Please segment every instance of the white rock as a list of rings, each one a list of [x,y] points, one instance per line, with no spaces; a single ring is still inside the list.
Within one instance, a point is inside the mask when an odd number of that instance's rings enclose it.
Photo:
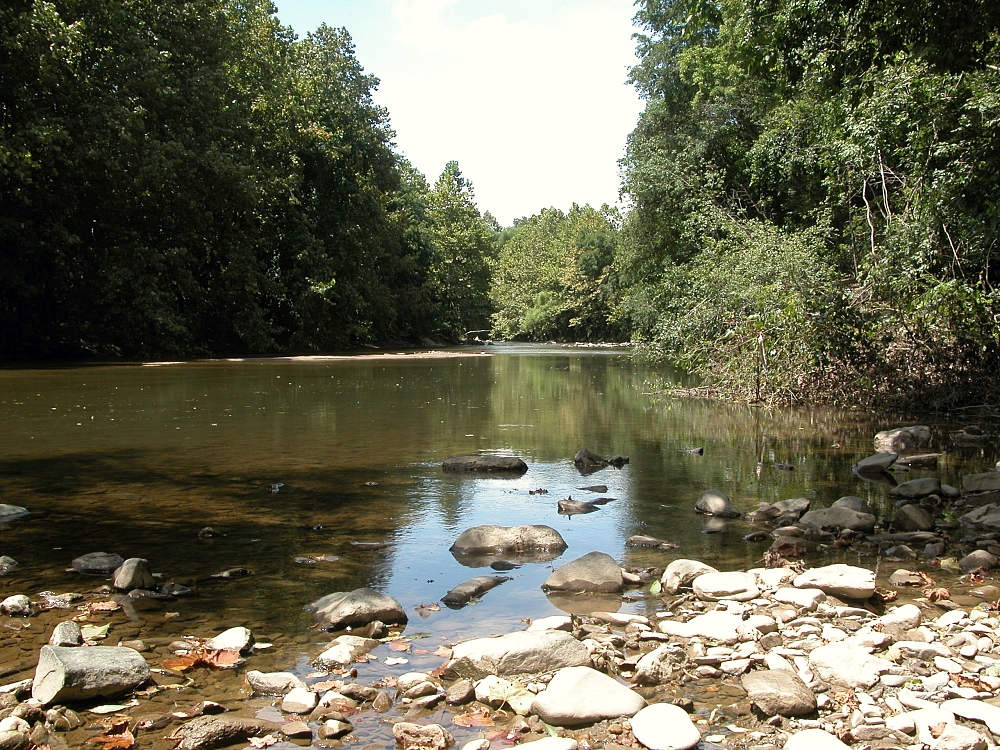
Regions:
[[[571,635],[563,631],[545,631],[533,632],[521,631],[507,634],[497,638],[480,638],[457,644],[452,650],[452,663],[465,658],[482,673],[499,675],[548,672],[568,666],[582,666],[590,663],[590,653],[586,646]]]
[[[284,695],[294,688],[306,688],[306,684],[292,672],[281,672],[265,673],[255,670],[251,670],[246,673],[246,680],[254,693],[268,695]]]
[[[719,572],[702,574],[693,580],[692,588],[696,596],[705,601],[733,600],[738,601],[748,601],[761,595],[757,585],[755,576],[749,573],[734,571],[732,572]]]
[[[766,588],[775,589],[780,587],[794,579],[797,573],[787,568],[755,568],[748,571],[755,575]]]
[[[397,678],[396,683],[397,693],[401,694],[409,690],[417,685],[430,679],[430,676],[427,672],[406,672]]]
[[[630,722],[634,736],[644,746],[650,750],[685,750],[693,747],[700,742],[701,736],[688,714],[680,707],[672,704],[658,703],[644,708],[634,715]]]
[[[578,750],[578,743],[575,739],[562,737],[547,737],[542,739],[518,745],[518,747],[530,747],[534,750]]]
[[[894,608],[874,621],[881,626],[900,626],[907,629],[915,628],[920,625],[922,616],[920,608],[913,604],[905,604]]]
[[[724,612],[712,611],[695,617],[684,623],[675,622],[668,620],[661,621],[658,626],[659,632],[685,638],[701,637],[717,643],[730,644],[743,640],[756,640],[760,635],[760,631],[743,621],[742,617]]]
[[[315,661],[318,664],[326,666],[341,665],[348,665],[380,644],[378,640],[351,635],[341,635],[332,641],[327,648]]]
[[[480,738],[469,742],[462,746],[462,750],[489,750],[490,746],[490,741],[484,738]],[[576,744],[574,740],[574,746],[571,750],[576,750]],[[568,747],[567,750],[570,750]]]
[[[12,616],[29,616],[31,613],[31,603],[29,598],[22,594],[17,594],[6,597],[0,604],[0,612]]]
[[[921,697],[908,688],[902,688],[897,692],[896,699],[904,706],[910,708],[919,710],[928,709],[938,709],[938,704]]]
[[[906,734],[914,734],[916,730],[914,722],[909,712],[893,716],[890,716],[885,719],[885,724],[887,728],[902,732]]]
[[[836,564],[808,570],[795,578],[793,585],[797,588],[818,588],[827,594],[841,598],[858,599],[867,599],[874,593],[875,585],[875,578],[874,571],[844,564]]]
[[[254,638],[250,630],[244,627],[235,627],[226,630],[205,642],[205,648],[216,650],[227,650],[238,651],[242,653],[251,649],[254,643]]]
[[[909,715],[913,721],[919,740],[927,745],[934,745],[935,738],[931,731],[931,727],[937,727],[942,724],[953,725],[955,720],[952,712],[936,708],[925,708],[910,712]]]
[[[977,700],[957,699],[951,699],[943,702],[941,708],[963,718],[984,722],[991,733],[1000,734],[1000,707]]]
[[[843,642],[838,642],[819,647],[810,652],[809,658],[810,668],[824,681],[848,686],[853,688],[873,686],[878,680],[880,675],[891,670],[895,665],[891,662],[871,655],[866,649]]]
[[[573,726],[607,719],[633,715],[645,705],[645,700],[636,693],[610,677],[589,667],[577,666],[561,669],[555,673],[546,690],[535,697],[530,709],[548,723],[558,726]]]
[[[5,732],[18,732],[27,735],[31,732],[31,725],[22,718],[14,716],[9,716],[0,721],[0,733]]]
[[[773,597],[778,602],[791,604],[799,608],[803,608],[810,611],[815,610],[820,602],[824,601],[827,597],[823,591],[817,588],[786,588],[779,589],[774,592]]]
[[[947,727],[932,746],[932,750],[985,750],[986,742],[982,735],[972,729],[960,725],[954,724]]]
[[[311,712],[317,705],[318,701],[318,697],[316,693],[311,691],[307,688],[303,688],[295,687],[283,699],[281,705],[281,710],[287,713],[304,714]]]
[[[966,613],[962,610],[958,609],[954,609],[946,612],[940,616],[935,621],[936,625],[941,628],[945,628],[959,623],[967,617]]]
[[[661,590],[664,595],[673,595],[683,586],[690,584],[694,579],[703,574],[718,572],[715,568],[699,561],[684,559],[677,559],[670,562],[661,577]]]
[[[572,631],[572,617],[560,615],[555,615],[548,617],[542,618],[533,621],[525,630],[529,632],[534,632],[548,630],[553,630]]]
[[[845,744],[833,735],[821,729],[812,728],[796,732],[790,736],[784,745],[784,750],[849,750],[849,746]]]

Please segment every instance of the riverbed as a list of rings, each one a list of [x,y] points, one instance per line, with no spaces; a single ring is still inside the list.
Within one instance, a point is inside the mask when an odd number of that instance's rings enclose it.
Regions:
[[[105,643],[139,637],[161,647],[182,635],[209,636],[234,625],[250,627],[258,641],[274,644],[250,657],[247,668],[313,674],[309,662],[329,639],[313,629],[304,605],[328,593],[369,586],[394,596],[409,613],[410,653],[383,653],[359,667],[366,681],[441,665],[435,649],[464,639],[521,629],[525,621],[576,609],[574,602],[549,599],[539,587],[555,566],[597,549],[630,568],[663,567],[678,556],[702,560],[724,570],[757,567],[768,544],[742,540],[751,529],[737,521],[719,533],[705,533],[692,505],[703,489],[720,488],[743,512],[783,499],[807,496],[815,509],[852,494],[890,516],[889,485],[856,477],[849,467],[871,451],[874,432],[906,422],[929,424],[943,456],[936,469],[910,472],[899,480],[931,475],[958,486],[961,475],[993,468],[993,445],[949,447],[946,436],[964,423],[911,415],[878,415],[826,409],[772,409],[662,397],[655,392],[674,374],[634,359],[628,349],[502,345],[436,352],[0,370],[0,502],[23,506],[31,512],[2,530],[0,552],[19,564],[0,580],[0,596],[73,591],[90,596],[108,581],[72,572],[72,559],[95,550],[148,559],[158,580],[192,588],[193,595],[100,620],[111,624]],[[432,608],[450,588],[489,569],[463,567],[447,550],[460,532],[478,524],[547,524],[560,531],[570,547],[558,560],[512,570],[512,579],[463,609]],[[5,665],[32,658],[55,622],[72,614],[53,610],[23,621],[5,617],[0,659]],[[442,473],[441,462],[451,456],[482,452],[520,456],[530,467],[521,478],[469,477]],[[238,673],[199,672],[187,694],[170,693],[175,706],[209,697],[238,709]],[[630,458],[627,465],[582,475],[571,460],[579,448]],[[843,562],[873,568],[880,563],[871,550],[829,547],[810,563]],[[636,589],[605,607],[652,615],[660,601]],[[613,499],[585,515],[558,515],[558,499]],[[676,542],[674,550],[627,550],[624,541],[637,533]],[[384,745],[385,730],[375,718],[361,740]],[[250,571],[246,577],[212,577],[235,567]],[[165,654],[154,650],[146,659],[155,667]],[[385,666],[386,657],[406,658],[406,664]],[[30,669],[8,675],[9,681],[31,675]]]

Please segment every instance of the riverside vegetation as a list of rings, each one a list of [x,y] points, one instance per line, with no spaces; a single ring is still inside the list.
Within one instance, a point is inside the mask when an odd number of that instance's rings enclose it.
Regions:
[[[377,79],[363,71],[346,30],[323,27],[299,40],[275,18],[271,3],[191,0],[164,5],[147,0],[13,1],[0,15],[0,357],[170,357],[342,349],[373,342],[398,345],[461,341],[470,331],[518,340],[632,340],[703,380],[703,392],[757,401],[833,401],[940,409],[996,402],[1000,369],[997,281],[1000,141],[1000,8],[989,0],[876,5],[838,0],[700,3],[681,0],[638,0],[638,63],[630,76],[647,103],[621,162],[626,214],[604,207],[547,208],[506,228],[476,206],[472,188],[452,161],[432,187],[394,148],[388,113],[371,101]]]

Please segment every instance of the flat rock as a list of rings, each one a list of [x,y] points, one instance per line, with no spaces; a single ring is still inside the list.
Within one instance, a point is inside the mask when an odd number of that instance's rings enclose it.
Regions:
[[[720,572],[713,567],[699,561],[681,558],[671,561],[668,565],[660,579],[662,592],[667,595],[673,595],[681,588],[690,584],[699,576],[708,573],[715,573]]]
[[[287,713],[300,714],[309,714],[317,705],[320,697],[314,692],[307,688],[295,687],[285,695],[281,703],[281,710]]]
[[[835,736],[821,729],[812,728],[794,732],[783,745],[784,750],[849,750],[850,746],[845,744]]]
[[[609,593],[622,592],[624,585],[621,568],[613,558],[604,552],[591,552],[556,569],[542,585],[543,590],[550,591],[592,593]]]
[[[944,701],[941,705],[942,709],[949,711],[955,715],[967,719],[983,722],[993,734],[1000,735],[1000,707],[983,701],[956,698]]]
[[[591,723],[607,719],[633,716],[645,706],[645,700],[639,695],[612,678],[587,666],[577,666],[561,669],[555,673],[546,690],[538,694],[531,705],[531,712],[538,715],[544,722],[557,726],[574,726]]]
[[[97,552],[92,552],[76,558],[71,563],[72,568],[77,572],[86,574],[103,575],[107,575],[112,573],[120,567],[124,561],[119,555],[113,553]]]
[[[966,475],[962,477],[962,489],[964,493],[993,492],[1000,491],[1000,471],[991,471],[983,473],[970,475]]]
[[[889,430],[881,431],[875,435],[874,444],[875,450],[882,452],[888,452],[901,453],[926,448],[930,441],[931,434],[928,426],[919,425],[915,426],[894,428]]]
[[[283,695],[295,688],[305,688],[306,684],[292,672],[274,672],[266,673],[255,670],[250,670],[245,675],[247,683],[255,694],[270,695]]]
[[[443,471],[452,472],[492,473],[523,474],[529,469],[524,461],[517,457],[489,455],[456,456],[445,460],[442,465]]]
[[[804,514],[799,521],[801,525],[820,530],[836,530],[849,529],[865,533],[869,533],[874,530],[876,520],[874,515],[858,512],[847,507],[834,504],[828,508],[812,510]]]
[[[880,452],[859,461],[852,466],[852,470],[858,473],[875,473],[885,471],[896,462],[898,458],[898,454],[891,452]]]
[[[786,717],[801,716],[811,713],[817,708],[815,694],[792,670],[768,670],[749,672],[742,676],[741,681],[751,700],[767,716],[781,715]]]
[[[820,602],[824,601],[827,597],[823,591],[817,588],[786,588],[777,589],[772,596],[776,601],[783,603],[792,604],[793,606],[811,611],[816,609]]]
[[[818,588],[828,595],[851,599],[866,599],[874,593],[875,585],[874,571],[844,564],[835,564],[809,570],[796,577],[793,584],[797,588]]]
[[[936,468],[941,454],[937,453],[926,453],[924,454],[916,454],[900,457],[897,462],[898,465],[914,468]]]
[[[684,709],[676,705],[665,703],[657,703],[643,708],[633,716],[630,722],[633,734],[642,745],[650,750],[685,750],[696,746],[701,740],[700,732]]]
[[[702,574],[693,580],[692,588],[696,596],[705,601],[717,601],[724,600],[747,601],[761,596],[754,574],[735,571],[732,572],[719,572]]]
[[[956,724],[946,726],[944,732],[939,735],[932,746],[932,750],[986,750],[987,742],[981,734],[970,728]]]
[[[365,625],[377,620],[386,623],[402,623],[407,621],[407,615],[398,601],[387,595],[369,588],[363,588],[348,592],[334,592],[306,606],[306,610],[314,613],[314,621],[325,629],[338,630],[350,626],[358,626]]]
[[[1000,506],[994,503],[990,503],[976,508],[960,517],[959,521],[964,524],[972,526],[981,526],[989,528],[1000,528]]]
[[[0,504],[0,523],[6,523],[10,521],[29,514],[29,511],[23,507],[10,504]]]
[[[877,683],[881,674],[887,672],[895,666],[892,662],[872,655],[865,648],[842,642],[834,642],[815,649],[809,653],[809,663],[815,674],[825,681],[854,688],[868,688]]]
[[[830,507],[845,507],[860,513],[865,514],[874,515],[874,511],[865,499],[855,496],[843,496],[833,503]]]
[[[933,477],[925,477],[904,482],[890,489],[889,493],[889,497],[909,499],[919,499],[933,495],[940,495],[941,491],[941,484],[940,479]]]
[[[171,739],[180,740],[176,750],[203,750],[244,741],[251,737],[257,737],[280,732],[281,724],[275,722],[230,715],[208,715],[193,719],[180,727],[171,735]]]
[[[507,581],[512,579],[506,576],[476,576],[451,589],[441,600],[450,607],[460,607],[465,605],[474,598],[480,597],[485,593]]]
[[[722,491],[715,489],[710,489],[701,493],[695,504],[695,509],[697,513],[725,518],[738,518],[743,514],[733,504],[728,496]]]
[[[917,627],[921,624],[922,616],[920,608],[916,605],[911,603],[898,606],[890,610],[875,620],[872,624],[877,624],[882,627],[894,626],[895,627],[901,627],[908,630]]]
[[[511,633],[495,638],[479,638],[454,645],[449,666],[453,668],[462,676],[477,679],[489,674],[502,675],[546,672],[565,667],[590,664],[590,653],[586,646],[567,632],[554,630],[537,632],[524,631]]]
[[[700,637],[719,644],[730,644],[742,641],[756,640],[762,634],[753,624],[753,618],[745,621],[738,615],[720,611],[710,611],[697,616],[686,622],[678,622],[667,619],[660,622],[656,628],[662,633],[683,638]]]

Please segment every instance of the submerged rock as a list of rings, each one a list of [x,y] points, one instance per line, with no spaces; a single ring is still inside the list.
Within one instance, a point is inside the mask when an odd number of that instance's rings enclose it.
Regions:
[[[568,546],[559,532],[547,525],[532,525],[510,526],[482,525],[467,529],[459,536],[449,550],[460,563],[474,567],[484,567],[494,562],[514,560],[536,562],[546,562],[559,556]]]
[[[280,723],[244,717],[228,715],[200,716],[181,726],[171,735],[171,739],[178,740],[177,750],[203,750],[245,741],[252,737],[259,737],[270,734],[277,734],[281,728]]]
[[[405,623],[408,618],[400,603],[392,597],[369,588],[362,588],[347,592],[336,592],[323,597],[306,606],[306,610],[314,613],[314,621],[325,629],[338,630],[350,626],[358,626],[365,625],[377,620],[386,623]]]
[[[522,459],[510,456],[487,455],[456,456],[445,460],[442,465],[443,470],[449,472],[504,473],[521,475],[528,471],[528,466]]]
[[[853,471],[860,474],[867,473],[876,473],[885,471],[898,460],[898,454],[891,452],[880,452],[856,462],[852,467]]]
[[[574,463],[578,469],[583,473],[589,473],[609,466],[609,461],[593,453],[587,449],[580,449],[574,456]]]
[[[32,686],[32,697],[44,705],[97,698],[111,697],[129,692],[150,679],[150,670],[143,656],[131,648],[102,646],[80,647],[64,647],[42,646]]]
[[[451,589],[441,600],[449,607],[456,608],[466,605],[470,600],[483,594],[507,581],[512,579],[506,576],[477,576]]]
[[[75,558],[71,564],[73,569],[77,572],[87,574],[98,574],[107,575],[112,573],[122,565],[124,561],[122,557],[114,553],[94,552]]]

